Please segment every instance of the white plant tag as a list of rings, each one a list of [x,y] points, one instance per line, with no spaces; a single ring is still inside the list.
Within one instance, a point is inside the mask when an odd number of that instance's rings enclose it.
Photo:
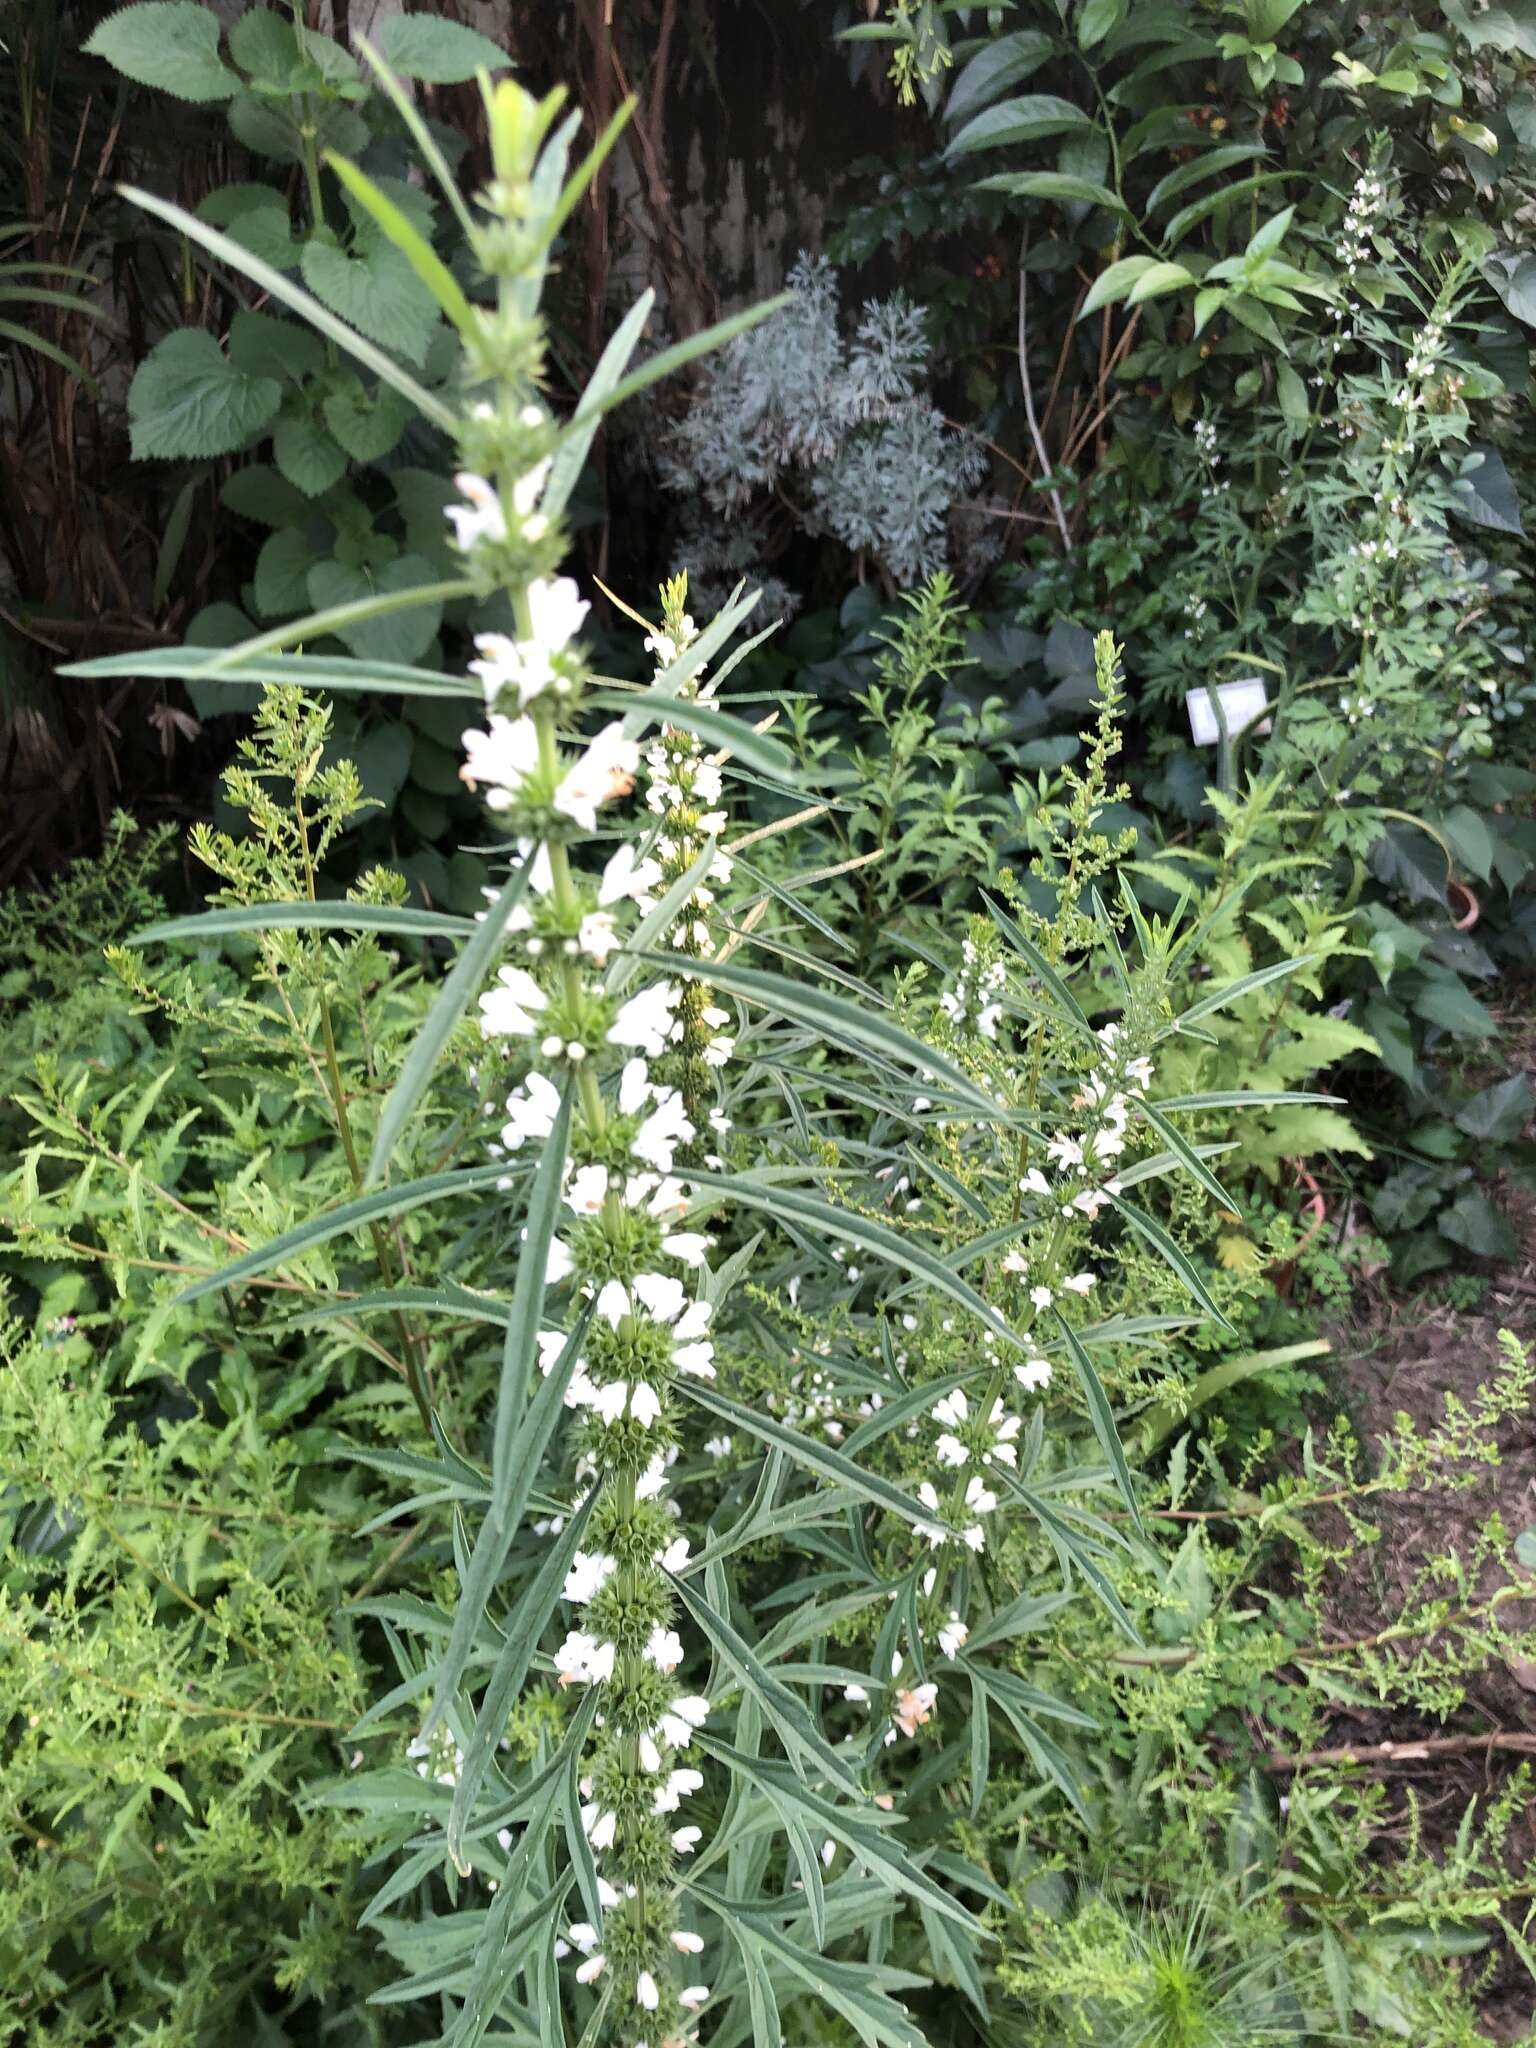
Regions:
[[[1255,676],[1216,685],[1216,690],[1226,722],[1228,737],[1233,740],[1261,719],[1256,729],[1261,733],[1270,731],[1270,721],[1263,715],[1270,709],[1263,681]],[[1208,689],[1202,688],[1186,692],[1186,705],[1193,744],[1204,746],[1216,744],[1221,736]]]

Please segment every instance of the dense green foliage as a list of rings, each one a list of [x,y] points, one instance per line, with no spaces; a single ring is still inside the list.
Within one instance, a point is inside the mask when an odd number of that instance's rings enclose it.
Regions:
[[[494,43],[432,12],[391,17],[357,55],[284,13],[143,0],[99,21],[86,55],[244,153],[193,210],[134,194],[185,264],[217,264],[228,317],[147,338],[125,404],[137,461],[174,466],[159,592],[215,495],[231,593],[155,643],[74,665],[61,688],[164,687],[230,738],[220,783],[187,832],[114,814],[97,856],[0,905],[0,1642],[10,1686],[0,1734],[0,2022],[25,2047],[518,2041],[532,2048],[906,2047],[1478,2043],[1491,2000],[1534,1990],[1527,1774],[1484,1741],[1486,1674],[1536,1663],[1525,1604],[1536,1534],[1481,1510],[1440,1543],[1529,1416],[1536,1366],[1519,1330],[1421,1409],[1370,1429],[1331,1337],[1363,1276],[1455,1275],[1463,1303],[1515,1252],[1533,1091],[1496,1045],[1533,942],[1524,525],[1535,37],[1518,7],[1368,17],[1305,0],[1228,9],[903,1],[832,18],[861,90],[892,84],[891,153],[834,227],[833,260],[879,275],[855,318],[831,262],[802,261],[786,298],[646,354],[647,292],[573,372],[557,282],[629,110],[602,133],[511,79]],[[563,567],[599,493],[598,431],[678,504],[676,575],[599,624]],[[1481,1774],[1426,1802],[1372,1763],[1384,1735],[1476,1753]],[[1407,1514],[1430,1530],[1373,1627],[1336,1620]]]

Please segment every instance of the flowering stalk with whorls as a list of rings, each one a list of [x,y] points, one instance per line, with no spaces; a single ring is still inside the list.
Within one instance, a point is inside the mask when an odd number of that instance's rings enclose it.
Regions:
[[[528,1048],[530,1064],[508,1104],[504,1143],[515,1153],[529,1140],[566,1151],[560,1170],[567,1225],[548,1245],[548,1279],[568,1289],[576,1328],[539,1331],[540,1369],[565,1374],[563,1403],[581,1417],[577,1485],[594,1503],[560,1589],[574,1622],[553,1658],[561,1687],[590,1687],[599,1701],[596,1731],[580,1767],[581,1825],[595,1861],[597,1914],[569,1922],[559,1942],[581,1984],[612,1981],[618,2040],[670,2039],[709,1995],[706,1984],[674,1981],[676,1959],[700,1954],[703,1939],[676,1919],[673,1861],[696,1847],[701,1831],[676,1817],[703,1777],[687,1756],[710,1703],[674,1677],[684,1657],[668,1575],[686,1567],[690,1542],[677,1534],[666,1474],[677,1445],[674,1375],[714,1378],[709,1303],[689,1292],[712,1240],[680,1226],[690,1192],[672,1169],[700,1137],[694,1110],[667,1072],[681,1058],[683,1075],[712,1071],[731,1046],[713,1027],[728,1020],[708,999],[685,1008],[676,983],[661,978],[622,998],[609,965],[624,943],[620,920],[659,909],[675,943],[700,959],[710,945],[695,869],[708,869],[725,813],[697,814],[700,779],[718,804],[721,775],[698,760],[681,729],[668,724],[648,755],[654,830],[643,812],[596,875],[571,862],[603,807],[631,793],[641,752],[617,722],[568,752],[583,673],[574,637],[586,609],[566,578],[519,596],[517,641],[481,640],[489,726],[465,732],[466,778],[484,785],[490,811],[514,830],[529,873],[529,895],[510,921],[522,955],[478,1001],[485,1036]],[[468,473],[459,482],[472,504],[482,480]]]

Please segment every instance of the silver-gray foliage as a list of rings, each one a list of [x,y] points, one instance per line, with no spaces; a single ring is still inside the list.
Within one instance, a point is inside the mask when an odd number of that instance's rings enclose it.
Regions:
[[[772,551],[772,513],[787,505],[798,523],[868,555],[900,586],[910,586],[947,563],[950,515],[958,499],[979,485],[987,464],[979,441],[948,426],[927,391],[928,344],[922,310],[899,294],[865,303],[851,336],[844,334],[836,275],[825,258],[802,256],[788,276],[791,302],[775,318],[735,342],[716,358],[699,397],[663,448],[664,480],[703,515],[688,543],[689,566],[741,570],[743,547]],[[700,543],[711,533],[733,552],[731,562],[700,564]]]

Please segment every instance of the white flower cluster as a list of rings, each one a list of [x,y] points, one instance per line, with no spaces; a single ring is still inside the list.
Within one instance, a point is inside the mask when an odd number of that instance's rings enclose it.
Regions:
[[[1000,958],[984,958],[973,939],[967,937],[962,946],[962,963],[954,988],[940,995],[940,1007],[957,1030],[973,1031],[995,1043],[1002,1011],[1001,996],[1006,983],[1006,969]]]
[[[1388,196],[1386,183],[1372,170],[1367,170],[1356,180],[1334,250],[1335,260],[1343,267],[1347,276],[1352,278],[1371,256],[1374,232],[1385,210]]]

